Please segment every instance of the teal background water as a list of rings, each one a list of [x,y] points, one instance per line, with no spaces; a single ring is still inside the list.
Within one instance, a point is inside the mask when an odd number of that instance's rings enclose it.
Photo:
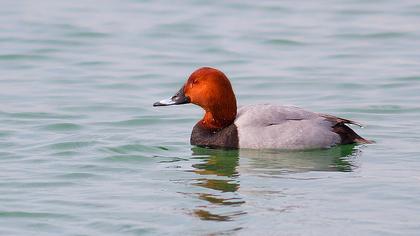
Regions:
[[[0,14],[0,235],[214,235],[223,234],[254,235],[419,235],[420,229],[420,3],[416,1],[359,0],[302,2],[290,1],[176,1],[50,1],[1,1]],[[177,91],[191,72],[201,66],[212,66],[223,70],[230,78],[241,105],[256,103],[292,104],[311,110],[353,119],[367,125],[364,129],[354,128],[363,136],[376,141],[374,145],[337,147],[327,150],[293,152],[241,150],[237,151],[210,150],[189,146],[190,129],[202,115],[202,110],[191,105],[153,109],[153,102],[170,96]]]

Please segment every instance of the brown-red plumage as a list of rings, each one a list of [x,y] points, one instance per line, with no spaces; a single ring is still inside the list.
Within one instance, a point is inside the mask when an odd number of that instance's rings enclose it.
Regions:
[[[205,110],[205,116],[197,123],[202,127],[209,130],[219,130],[232,124],[236,118],[237,108],[236,99],[230,82],[224,73],[216,69],[208,67],[202,67],[191,74],[183,88],[185,96],[189,97],[191,103],[195,104],[201,107]]]

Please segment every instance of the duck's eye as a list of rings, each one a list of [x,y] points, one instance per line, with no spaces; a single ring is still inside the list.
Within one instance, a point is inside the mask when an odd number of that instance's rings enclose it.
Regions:
[[[198,80],[193,80],[190,84],[191,89],[194,85],[198,84]]]

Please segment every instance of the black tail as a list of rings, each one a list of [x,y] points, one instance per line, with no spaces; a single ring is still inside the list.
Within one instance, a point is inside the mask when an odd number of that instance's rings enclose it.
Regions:
[[[341,140],[341,144],[353,144],[351,143],[369,144],[374,143],[374,141],[368,140],[360,136],[349,127],[345,124],[351,124],[356,125],[361,127],[363,126],[358,123],[350,120],[337,117],[330,115],[324,114],[320,114],[320,115],[333,124],[332,128],[334,132],[340,135]]]
[[[365,139],[364,138],[360,136],[344,123],[338,123],[332,127],[334,132],[340,135],[341,140],[341,144],[349,144],[356,143],[365,144],[369,144],[374,143],[373,141]]]

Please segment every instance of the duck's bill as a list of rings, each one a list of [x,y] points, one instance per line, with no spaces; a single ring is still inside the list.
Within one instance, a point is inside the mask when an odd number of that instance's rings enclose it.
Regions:
[[[183,104],[190,103],[190,101],[189,97],[185,96],[183,89],[182,87],[175,95],[170,98],[162,100],[153,104],[153,106],[163,106],[178,105]]]

